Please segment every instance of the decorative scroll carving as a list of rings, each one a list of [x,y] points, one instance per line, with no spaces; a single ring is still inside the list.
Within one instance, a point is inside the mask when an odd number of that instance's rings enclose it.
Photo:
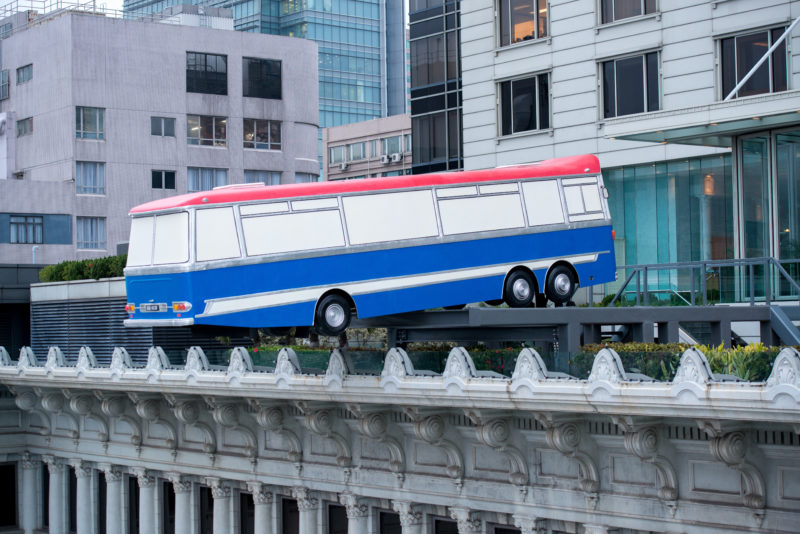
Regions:
[[[247,350],[242,347],[236,347],[232,350],[229,363],[226,373],[226,377],[229,382],[241,379],[244,374],[248,373],[252,373],[254,368],[251,357]]]
[[[66,468],[66,464],[64,459],[51,455],[43,455],[42,458],[43,461],[46,465],[50,474],[55,475],[62,473]]]
[[[183,423],[194,427],[201,431],[204,437],[204,443],[203,450],[214,463],[217,449],[217,440],[215,432],[211,427],[200,420],[200,409],[196,401],[189,399],[178,399],[167,395],[167,400],[170,402],[173,413],[177,419]]]
[[[78,375],[85,374],[86,370],[97,368],[97,361],[90,347],[86,346],[81,346],[76,364],[77,373]]]
[[[319,503],[317,498],[312,496],[311,492],[308,488],[302,487],[294,487],[292,490],[292,496],[297,501],[298,509],[301,511],[308,511],[316,509]]]
[[[330,355],[328,367],[323,382],[324,386],[328,386],[334,384],[340,387],[343,385],[346,375],[350,373],[350,370],[342,354],[338,349],[333,349]]]
[[[472,534],[481,532],[482,522],[471,510],[464,508],[455,508],[451,507],[449,510],[450,517],[456,521],[459,534]]]
[[[141,452],[142,438],[142,431],[139,422],[125,413],[128,405],[126,397],[122,395],[111,395],[100,392],[96,392],[101,401],[100,404],[102,412],[108,416],[115,417],[129,425],[131,429],[131,435],[130,442],[136,449],[138,454]]]
[[[186,479],[179,473],[169,473],[167,477],[172,484],[175,493],[186,493],[190,492],[192,488],[192,484],[191,480]]]
[[[151,488],[155,487],[156,483],[156,477],[144,468],[138,467],[140,468],[133,468],[131,471],[137,478],[139,488]]]
[[[210,368],[208,360],[202,348],[198,346],[193,346],[189,349],[186,360],[185,369],[187,373],[187,377],[192,376],[196,376],[197,373],[208,371]]]
[[[66,359],[63,353],[60,348],[56,346],[49,347],[49,349],[45,365],[44,367],[47,374],[53,373],[56,368],[63,367],[67,367]]]
[[[222,480],[218,478],[214,477],[206,477],[206,483],[211,489],[212,495],[214,499],[227,499],[231,497],[232,492],[230,486],[224,485]]]
[[[712,381],[713,377],[710,366],[704,354],[697,349],[692,347],[686,350],[681,357],[680,363],[675,376],[673,383],[678,384],[683,382],[687,382],[704,385]]]
[[[724,463],[729,467],[742,473],[745,484],[743,502],[746,506],[752,509],[758,518],[762,518],[765,506],[765,484],[763,476],[755,466],[746,461],[746,456],[748,449],[748,439],[746,434],[740,430],[716,433],[710,441],[711,452],[716,459]]]
[[[243,435],[247,443],[245,451],[247,456],[254,462],[258,455],[258,444],[256,434],[249,428],[241,424],[239,418],[240,408],[238,404],[230,402],[217,404],[211,399],[206,399],[212,408],[212,415],[215,421],[222,426],[239,432]]]
[[[80,429],[78,420],[71,414],[64,411],[65,398],[60,392],[53,391],[41,394],[41,404],[45,411],[61,416],[68,420],[72,428],[70,432],[71,438],[77,443],[80,436]]]
[[[4,346],[0,346],[0,366],[12,366],[12,362],[8,353]]]
[[[24,390],[15,395],[15,403],[20,410],[37,415],[45,427],[39,432],[43,436],[49,437],[52,432],[52,426],[50,418],[44,411],[37,408],[39,402],[39,398],[32,390]]]
[[[529,381],[534,383],[543,381],[547,379],[547,369],[540,355],[534,350],[530,348],[523,348],[517,358],[516,364],[512,376],[512,384],[516,385],[518,382]]]
[[[160,398],[150,397],[151,398],[142,397],[134,393],[129,393],[130,398],[134,404],[136,412],[142,419],[147,421],[152,424],[157,424],[165,428],[169,436],[166,440],[166,446],[172,450],[173,458],[177,455],[178,440],[177,437],[177,431],[174,425],[169,421],[163,418],[161,414],[161,402]]]
[[[296,375],[302,373],[300,364],[296,354],[291,348],[282,348],[277,357],[274,373],[278,379],[283,378],[289,379],[294,377]]]
[[[339,501],[346,509],[346,514],[348,519],[356,519],[366,517],[368,516],[369,508],[366,504],[359,503],[359,498],[355,495],[351,493],[344,493],[339,495]]]
[[[170,368],[170,363],[168,357],[161,347],[151,347],[148,352],[148,360],[145,368],[148,374],[148,378],[159,375],[162,370]]]
[[[613,384],[628,380],[620,358],[617,352],[612,349],[604,348],[597,353],[594,359],[592,369],[588,379],[588,383],[599,382],[607,382]]]
[[[76,478],[80,479],[83,478],[88,478],[94,475],[94,469],[91,465],[84,461],[79,459],[71,461],[71,466],[73,467],[75,474]]]
[[[414,368],[406,352],[400,348],[391,348],[387,354],[384,361],[384,367],[381,374],[382,377],[387,377],[402,378],[415,375]]]
[[[20,349],[17,365],[19,371],[23,371],[28,368],[39,367],[38,361],[33,351],[30,347],[26,346]]]
[[[449,378],[458,378],[463,380],[476,377],[477,375],[476,369],[473,361],[466,349],[462,347],[454,347],[449,353],[442,376],[446,380]]]
[[[793,348],[787,347],[782,350],[778,355],[773,365],[772,371],[766,383],[768,387],[772,387],[782,385],[792,385],[800,388],[800,352]]]
[[[513,515],[514,524],[521,532],[521,534],[546,534],[546,524],[543,520],[533,517],[521,515]]]
[[[106,482],[109,483],[120,482],[123,478],[123,473],[119,466],[108,464],[101,464],[97,466],[105,475]]]
[[[405,476],[406,462],[405,453],[402,445],[398,440],[387,433],[388,424],[386,411],[366,411],[356,405],[348,405],[348,409],[358,417],[358,427],[361,434],[371,439],[378,441],[386,446],[390,455],[389,469],[397,476],[401,484],[404,480]]]
[[[590,456],[580,450],[581,432],[577,424],[573,422],[558,422],[549,424],[546,433],[546,440],[551,447],[567,457],[575,459],[578,463],[580,468],[580,482],[582,490],[586,493],[592,507],[596,506],[597,494],[600,486],[598,470],[594,461]]]
[[[524,495],[527,491],[527,485],[529,481],[529,473],[528,464],[523,453],[517,448],[510,444],[511,428],[508,419],[498,417],[481,420],[480,415],[474,412],[467,413],[477,425],[476,430],[477,436],[480,442],[507,457],[510,465],[508,481],[518,487]]]
[[[128,369],[132,368],[132,360],[126,349],[122,347],[115,347],[114,351],[113,351],[110,365],[111,377],[121,377]]]
[[[407,527],[421,524],[423,516],[422,512],[414,508],[411,502],[407,501],[392,501],[392,509],[398,513],[400,521],[402,527]]]
[[[251,481],[247,483],[248,490],[253,496],[254,503],[257,505],[268,505],[273,503],[274,498],[273,493],[269,491],[268,487],[257,481]]]
[[[110,431],[108,423],[105,417],[95,411],[97,403],[96,398],[88,394],[78,394],[72,396],[69,400],[70,409],[75,413],[83,417],[95,420],[99,425],[101,429],[99,433],[99,438],[105,448],[107,448],[110,437]]]
[[[422,417],[412,412],[408,414],[416,420],[413,427],[416,436],[420,439],[436,447],[440,448],[445,452],[447,460],[446,474],[456,483],[459,493],[463,485],[464,467],[463,456],[461,452],[455,444],[448,440],[444,439],[444,434],[446,427],[444,419],[438,414]]]
[[[334,420],[330,409],[321,409],[305,411],[304,421],[307,428],[314,433],[332,440],[336,444],[337,450],[337,464],[341,467],[348,468],[351,466],[352,456],[350,444],[344,437],[333,429]],[[350,473],[347,469],[346,476]]]
[[[302,462],[303,454],[302,443],[296,434],[285,426],[284,421],[284,416],[282,408],[276,405],[261,405],[255,400],[250,403],[257,410],[256,419],[260,426],[268,430],[279,434],[283,436],[289,444],[288,459],[294,463],[299,472],[301,468],[300,463]]]

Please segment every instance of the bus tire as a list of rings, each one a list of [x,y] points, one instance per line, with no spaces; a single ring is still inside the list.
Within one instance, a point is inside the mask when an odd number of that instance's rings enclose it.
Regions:
[[[318,306],[315,318],[315,325],[320,334],[331,336],[337,336],[346,330],[349,325],[351,318],[351,312],[350,303],[342,296],[338,294],[331,294],[322,299]]]
[[[518,270],[511,273],[507,278],[504,287],[504,300],[510,307],[515,308],[529,307],[533,301],[536,293],[535,288],[535,284],[532,276],[527,270]]]
[[[574,274],[570,268],[564,265],[556,265],[549,273],[546,284],[546,292],[547,298],[553,302],[556,306],[560,306],[570,301],[577,288],[577,284]]]

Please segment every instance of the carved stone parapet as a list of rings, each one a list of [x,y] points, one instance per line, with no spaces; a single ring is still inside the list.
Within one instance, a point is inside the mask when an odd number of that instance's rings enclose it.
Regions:
[[[360,503],[358,496],[350,493],[344,493],[339,495],[339,502],[345,506],[348,519],[356,519],[366,517],[368,516],[369,508],[366,504]]]
[[[86,346],[81,346],[75,368],[78,372],[78,375],[85,374],[89,370],[97,367],[97,361],[90,347]]]
[[[462,347],[453,347],[449,353],[442,376],[445,381],[449,378],[454,378],[464,380],[477,377],[477,372],[473,360],[466,349]]]
[[[226,373],[228,381],[237,380],[247,373],[252,373],[254,368],[250,354],[244,347],[235,347],[232,351],[229,360],[229,364]]]
[[[282,348],[277,357],[274,373],[278,379],[283,378],[287,379],[292,378],[296,375],[302,374],[300,363],[296,354],[291,348]]]
[[[459,534],[473,534],[481,532],[482,522],[470,509],[455,507],[451,507],[449,510],[450,517],[457,522],[457,525]]]
[[[62,368],[67,366],[66,359],[60,348],[56,346],[51,346],[49,349],[46,361],[44,367],[47,374],[53,373],[55,369]]]
[[[21,347],[17,363],[18,372],[22,372],[29,368],[39,367],[39,363],[33,351],[29,346]]]
[[[387,354],[384,361],[384,366],[380,376],[383,378],[391,377],[397,379],[415,375],[415,371],[412,363],[406,352],[400,348],[391,348]]]
[[[115,347],[112,356],[109,368],[111,372],[112,377],[118,377],[125,373],[126,370],[132,368],[132,360],[126,349],[122,347]]]
[[[202,348],[198,346],[191,346],[188,351],[185,366],[185,370],[189,376],[190,375],[210,370],[210,368],[208,360]]]
[[[703,353],[694,347],[686,350],[681,357],[679,365],[672,383],[679,384],[685,382],[702,385],[709,384],[714,378],[710,366],[707,359]]]
[[[7,367],[12,366],[12,362],[8,353],[4,346],[0,346],[0,366],[2,366]]]
[[[782,349],[776,359],[769,377],[766,383],[768,387],[773,387],[785,385],[800,387],[800,352],[793,348],[789,347]]]
[[[333,385],[339,387],[343,386],[346,376],[351,372],[343,355],[337,348],[331,351],[328,365],[323,382],[324,386],[329,386]]]
[[[307,511],[314,510],[319,506],[319,501],[316,497],[312,496],[311,492],[308,488],[302,487],[294,487],[292,490],[292,496],[297,501],[298,509],[301,511]]]
[[[392,501],[392,508],[399,516],[401,526],[406,527],[414,525],[418,525],[422,523],[423,516],[422,512],[414,508],[411,502],[407,501]]]
[[[617,352],[612,349],[604,348],[599,351],[595,356],[590,374],[588,378],[588,383],[599,382],[606,382],[612,384],[616,384],[628,380],[620,358]]]

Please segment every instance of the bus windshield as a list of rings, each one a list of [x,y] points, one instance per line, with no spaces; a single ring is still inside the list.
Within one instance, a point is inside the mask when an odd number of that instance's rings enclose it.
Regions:
[[[187,211],[147,217],[137,217],[132,221],[127,262],[127,266],[138,266],[183,263],[189,261],[189,228]]]

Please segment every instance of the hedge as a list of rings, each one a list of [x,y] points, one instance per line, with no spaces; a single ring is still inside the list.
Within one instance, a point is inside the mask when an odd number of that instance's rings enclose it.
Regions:
[[[119,277],[123,276],[123,270],[126,264],[127,258],[127,254],[116,256],[111,256],[94,259],[67,261],[44,267],[39,273],[39,278],[41,282],[55,282]]]

